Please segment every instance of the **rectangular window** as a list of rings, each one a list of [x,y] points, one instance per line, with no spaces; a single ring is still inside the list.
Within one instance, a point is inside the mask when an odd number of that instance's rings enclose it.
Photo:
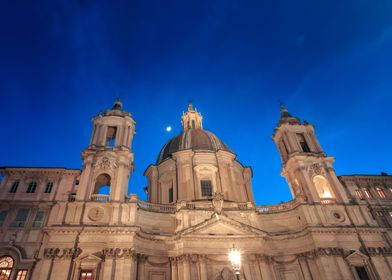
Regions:
[[[29,213],[29,209],[27,208],[20,208],[17,213],[15,219],[12,223],[11,226],[14,227],[24,227]]]
[[[362,190],[355,190],[355,191],[357,198],[363,200],[364,198],[363,199],[363,195],[361,191]]]
[[[201,188],[202,196],[205,197],[211,197],[212,195],[212,186],[211,181],[207,180],[202,180],[201,183]]]
[[[0,227],[3,226],[5,220],[7,216],[8,212],[7,210],[2,210],[4,211],[0,211]]]
[[[284,140],[282,138],[282,144],[287,155],[288,153],[289,155],[289,152],[287,148],[287,145],[286,145]]]
[[[9,191],[9,193],[16,193],[17,190],[19,185],[19,181],[15,181],[12,185]]]
[[[376,215],[381,217],[384,216],[383,211],[376,211]]]
[[[48,182],[45,189],[44,193],[51,193],[53,187],[53,183],[52,182]]]
[[[37,182],[33,181],[34,182],[30,182],[26,191],[26,193],[35,193],[37,185]]]
[[[26,280],[27,278],[28,270],[24,269],[21,269],[17,271],[17,273],[16,280]]]
[[[173,201],[173,187],[170,187],[169,190],[169,194],[168,192],[169,198],[169,203],[172,203]]]
[[[93,280],[93,271],[91,270],[81,270],[81,271],[80,275],[79,280]]]
[[[367,189],[363,189],[363,192],[368,199],[371,199],[372,197],[372,196],[369,190]]]
[[[370,280],[370,279],[365,268],[366,267],[355,267],[356,272],[359,279],[362,280]]]
[[[297,138],[301,147],[302,151],[306,153],[307,153],[311,152],[309,147],[306,141],[304,134],[300,133],[297,133]]]
[[[376,191],[378,195],[381,199],[385,199],[386,197],[385,193],[384,192],[381,188],[382,187],[376,187]]]
[[[106,142],[106,146],[110,147],[111,148],[115,146],[115,140],[117,131],[117,127],[108,127],[107,131],[107,135],[106,137],[107,141]]]
[[[38,211],[36,214],[35,218],[32,225],[33,228],[38,228],[42,227],[45,214],[45,212],[43,211]]]

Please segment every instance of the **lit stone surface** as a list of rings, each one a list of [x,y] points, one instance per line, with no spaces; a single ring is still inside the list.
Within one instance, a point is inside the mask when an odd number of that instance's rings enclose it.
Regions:
[[[293,196],[293,201],[276,205],[258,206],[254,204],[251,182],[252,170],[238,162],[235,155],[218,137],[203,129],[201,115],[191,104],[182,116],[183,136],[170,141],[176,147],[161,150],[157,163],[146,169],[148,201],[140,201],[136,195],[127,193],[129,176],[133,171],[132,142],[135,130],[135,123],[130,114],[122,110],[122,103],[118,100],[113,107],[93,118],[93,130],[89,147],[82,152],[83,169],[3,167],[0,193],[1,233],[0,256],[10,256],[14,261],[13,267],[8,271],[14,280],[18,269],[27,269],[30,279],[91,279],[205,280],[236,279],[228,256],[234,244],[241,256],[240,279],[354,279],[365,274],[371,279],[390,279],[392,263],[391,234],[392,216],[392,176],[357,175],[337,177],[332,166],[333,158],[326,156],[317,140],[313,126],[290,115],[286,108],[281,108],[281,118],[273,136],[282,158],[282,175],[286,177]],[[101,194],[100,189],[110,187],[110,194]]]

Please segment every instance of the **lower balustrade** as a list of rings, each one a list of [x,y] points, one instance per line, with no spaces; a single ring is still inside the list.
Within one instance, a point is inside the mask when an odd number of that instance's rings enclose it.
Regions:
[[[91,196],[91,200],[93,201],[104,202],[108,202],[109,200],[109,195],[105,194],[92,194]]]

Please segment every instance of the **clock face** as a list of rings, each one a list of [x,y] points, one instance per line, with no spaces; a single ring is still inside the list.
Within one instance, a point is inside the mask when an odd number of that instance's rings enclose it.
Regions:
[[[97,221],[101,220],[104,216],[104,209],[100,207],[93,207],[95,208],[91,208],[88,212],[88,215],[89,219],[93,221]]]

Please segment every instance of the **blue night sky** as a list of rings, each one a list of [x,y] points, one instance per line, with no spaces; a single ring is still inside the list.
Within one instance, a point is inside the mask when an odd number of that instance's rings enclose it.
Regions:
[[[119,94],[126,108],[137,122],[133,148],[135,155],[135,169],[129,184],[130,192],[145,198],[142,190],[146,183],[143,173],[147,166],[154,162],[163,144],[181,131],[180,117],[190,99],[204,117],[204,127],[217,135],[235,152],[242,163],[253,168],[253,189],[257,205],[290,200],[291,196],[284,178],[280,177],[281,161],[271,136],[279,118],[279,100],[283,101],[291,113],[315,125],[318,138],[326,153],[336,158],[335,168],[338,174],[378,174],[382,171],[391,173],[392,67],[392,0],[286,1],[232,1],[228,0],[188,1],[2,1],[0,12],[0,81],[1,109],[0,166],[38,166],[81,168],[80,151],[87,147],[91,131],[91,118],[101,110],[109,108]],[[174,129],[169,133],[164,130],[169,124]]]

